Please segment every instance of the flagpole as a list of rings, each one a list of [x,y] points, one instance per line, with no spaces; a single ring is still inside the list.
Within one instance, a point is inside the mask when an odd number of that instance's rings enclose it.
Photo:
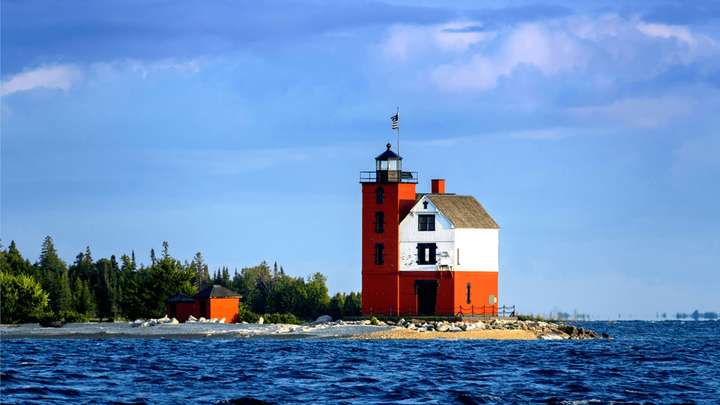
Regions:
[[[396,131],[397,139],[397,153],[401,158],[400,149],[400,132],[399,113],[399,107],[398,105],[396,114],[398,122],[398,123]]]

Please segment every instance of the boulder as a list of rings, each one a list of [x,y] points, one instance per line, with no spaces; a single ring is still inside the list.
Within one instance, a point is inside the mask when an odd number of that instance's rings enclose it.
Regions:
[[[219,323],[224,323],[222,324],[226,323],[226,318],[222,317],[224,318],[219,319],[218,322]]]
[[[449,327],[448,332],[460,332],[464,331],[459,327],[454,325]]]
[[[133,327],[138,327],[142,325],[145,321],[144,319],[137,319],[131,323]]]
[[[450,328],[450,326],[448,324],[444,323],[438,323],[436,327],[436,330],[439,332],[445,332],[449,330]]]
[[[564,338],[562,335],[553,333],[547,333],[549,334],[544,334],[540,336],[540,339],[545,340],[563,340]]]
[[[179,324],[179,321],[175,318],[173,318],[167,323],[170,324],[174,325]]]
[[[331,316],[327,315],[320,315],[313,323],[312,321],[313,324],[328,323],[333,321],[333,319]]]
[[[192,315],[189,316],[187,321],[190,322],[196,322],[198,319]]]
[[[257,321],[257,324],[264,324],[264,318],[261,316],[260,316]]]

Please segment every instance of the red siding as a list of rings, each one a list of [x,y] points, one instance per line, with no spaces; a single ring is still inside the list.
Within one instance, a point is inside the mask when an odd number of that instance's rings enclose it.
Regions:
[[[211,298],[209,304],[209,317],[210,319],[214,318],[219,319],[225,318],[225,323],[235,323],[238,321],[239,305],[239,297],[226,297],[224,298]]]
[[[180,322],[186,322],[190,315],[194,315],[196,312],[196,307],[194,302],[179,302],[177,303],[171,303],[166,305],[166,312],[170,318],[176,318]]]
[[[415,201],[415,183],[363,183],[362,188],[362,305],[364,314],[397,314],[399,309],[399,224],[401,216],[406,214],[412,207]],[[384,233],[375,233],[375,213],[381,211],[384,215]],[[384,246],[384,263],[380,265],[375,264],[375,246],[381,242]],[[384,191],[384,201],[380,205],[376,201],[376,191],[378,187],[382,187]]]
[[[407,183],[363,183],[362,188],[362,313],[368,315],[418,315],[418,302],[415,286],[415,280],[436,280],[438,284],[435,311],[435,315],[447,315],[481,313],[494,313],[498,305],[489,303],[488,297],[493,294],[497,300],[498,288],[498,272],[410,271],[399,272],[399,228],[400,218],[407,214],[415,203],[416,185]],[[375,233],[375,213],[379,211],[384,212],[384,233]],[[375,264],[375,246],[378,242],[384,244],[384,263],[380,265]],[[376,202],[376,189],[381,186],[384,191],[384,201],[381,205]],[[444,192],[444,181],[434,181],[433,188],[438,192]],[[471,284],[471,291],[470,303],[467,302],[467,283]]]
[[[471,314],[491,314],[497,312],[498,288],[498,272],[455,272],[455,277],[454,300],[455,306],[454,311],[456,314],[461,311],[464,315]],[[467,303],[467,283],[471,284],[471,298],[470,303]],[[491,304],[488,300],[490,295],[496,296],[496,304]]]

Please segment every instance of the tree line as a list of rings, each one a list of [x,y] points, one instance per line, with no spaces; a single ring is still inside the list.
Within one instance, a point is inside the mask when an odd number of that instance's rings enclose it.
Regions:
[[[212,277],[201,253],[197,253],[190,262],[182,262],[170,255],[168,242],[164,242],[159,256],[151,248],[149,265],[138,263],[134,253],[121,255],[119,261],[115,257],[94,259],[89,247],[76,255],[73,263],[67,265],[59,256],[51,237],[47,236],[43,241],[40,256],[34,263],[22,256],[14,241],[5,249],[0,248],[0,323],[44,322],[58,320],[69,322],[95,320],[112,320],[162,317],[165,313],[165,300],[174,294],[183,293],[191,296],[209,285],[218,284],[239,292],[242,296],[240,312],[242,320],[255,321],[263,313],[267,318],[281,321],[308,320],[323,314],[329,314],[335,318],[360,315],[360,293],[328,295],[325,276],[316,272],[306,279],[287,275],[282,267],[275,263],[272,268],[265,262],[233,272],[232,277],[228,267],[223,267],[214,272]]]

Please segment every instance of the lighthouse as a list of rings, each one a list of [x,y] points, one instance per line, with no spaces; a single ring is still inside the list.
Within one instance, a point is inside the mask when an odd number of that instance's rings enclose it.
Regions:
[[[365,315],[415,316],[492,315],[497,313],[498,291],[498,276],[499,226],[475,197],[446,193],[444,179],[432,179],[429,193],[418,193],[416,189],[418,181],[417,172],[403,171],[403,160],[388,143],[385,150],[375,158],[375,171],[361,171],[362,203],[362,310]]]

